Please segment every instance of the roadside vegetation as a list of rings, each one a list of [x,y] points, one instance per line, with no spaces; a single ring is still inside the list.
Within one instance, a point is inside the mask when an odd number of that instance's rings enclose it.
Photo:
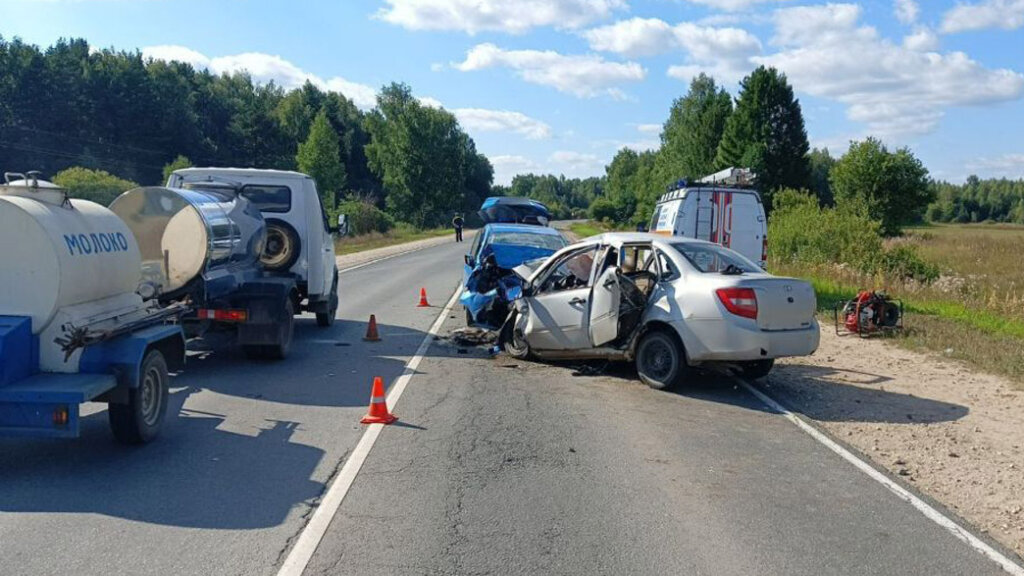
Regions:
[[[446,225],[458,211],[472,220],[483,199],[492,194],[493,167],[449,111],[421,104],[407,84],[384,85],[372,110],[362,111],[346,95],[310,84],[288,91],[272,83],[260,84],[244,73],[217,75],[185,63],[147,60],[138,52],[97,49],[82,39],[61,40],[47,49],[0,37],[0,162],[7,171],[38,170],[68,188],[73,195],[106,204],[123,191],[138,185],[160,185],[171,170],[193,165],[272,168],[304,171],[316,179],[324,204],[336,215],[342,206],[357,202],[378,210],[365,232],[384,234],[397,225],[427,230]]]
[[[370,232],[358,235],[337,238],[335,242],[336,255],[343,255],[431,238],[446,236],[454,237],[454,232],[451,228],[419,229],[403,223],[396,226],[385,232]]]

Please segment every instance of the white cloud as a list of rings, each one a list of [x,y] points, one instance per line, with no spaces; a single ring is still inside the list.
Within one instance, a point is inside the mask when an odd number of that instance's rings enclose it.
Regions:
[[[1008,153],[999,156],[986,158],[979,158],[967,164],[966,168],[971,172],[983,177],[1002,177],[1014,179],[1024,178],[1024,153]]]
[[[939,49],[939,40],[937,35],[931,30],[921,26],[912,33],[905,36],[903,40],[903,46],[909,50],[922,51],[935,51]]]
[[[181,62],[189,64],[196,69],[201,69],[208,68],[210,64],[210,60],[204,55],[196,51],[183,46],[173,45],[159,45],[148,47],[142,49],[142,54],[145,59],[163,60],[168,62],[175,61]]]
[[[783,46],[780,52],[753,60],[778,68],[786,73],[796,90],[842,102],[848,106],[847,116],[852,120],[864,123],[873,135],[886,136],[926,133],[934,129],[948,107],[989,104],[1019,98],[1024,92],[1024,75],[1007,69],[987,69],[961,52],[942,54],[911,49],[882,38],[874,28],[858,25],[860,6],[845,4],[829,4],[816,6],[781,9],[776,12],[776,42]]]
[[[589,98],[604,94],[616,98],[625,98],[624,94],[618,86],[627,82],[636,82],[645,79],[646,69],[634,62],[612,62],[595,55],[565,55],[552,51],[524,50],[506,50],[488,43],[478,45],[469,50],[464,61],[460,63],[453,63],[453,67],[464,72],[503,67],[514,69],[524,81],[552,87],[560,91],[582,98]]]
[[[511,132],[533,140],[546,139],[551,137],[551,129],[549,125],[519,112],[502,110],[494,110],[475,108],[461,108],[452,110],[461,124],[470,131]]]
[[[688,0],[689,2],[706,6],[716,9],[728,11],[735,11],[744,10],[752,7],[757,4],[771,2],[777,2],[783,0]]]
[[[672,66],[668,72],[669,76],[686,81],[701,72],[709,72],[725,82],[736,81],[751,69],[751,58],[761,53],[761,42],[752,34],[740,28],[703,26],[688,22],[679,23],[674,26],[655,18],[634,18],[586,31],[584,35],[593,50],[613,52],[630,57],[649,56],[681,50],[687,53],[688,61],[685,65]]]
[[[377,13],[378,17],[390,23],[412,30],[438,30],[461,31],[473,35],[480,32],[493,31],[520,34],[536,27],[578,28],[607,17],[617,10],[627,8],[626,0],[385,0],[386,6]]]
[[[421,105],[432,108],[442,109],[443,105],[441,101],[435,98],[429,97],[421,97],[417,99]]]
[[[598,176],[604,172],[604,163],[599,157],[593,154],[581,153],[573,151],[561,150],[551,154],[548,160],[552,165],[552,173],[557,174],[563,174],[569,178]]]
[[[916,0],[894,0],[894,14],[899,21],[905,24],[911,24],[916,22],[920,11],[919,5]]]
[[[641,124],[635,125],[638,131],[644,134],[660,134],[662,128],[662,124],[651,123],[653,124]]]
[[[540,166],[532,160],[520,155],[497,155],[488,157],[494,169],[495,184],[508,185],[516,174],[537,173],[541,171]]]
[[[678,48],[678,43],[672,27],[664,21],[656,18],[633,18],[583,32],[583,37],[587,39],[591,48],[595,50],[622,54],[628,57],[636,57],[649,56],[666,53]]]
[[[1024,26],[1024,0],[986,0],[975,3],[959,3],[944,14],[941,29],[943,33],[952,33],[993,28],[1001,28],[1007,30],[1013,30]]]
[[[276,84],[288,89],[302,86],[307,80],[322,89],[340,92],[351,100],[359,107],[365,109],[372,108],[376,102],[376,92],[372,87],[339,77],[325,79],[305,71],[280,56],[254,52],[210,58],[198,52],[182,46],[167,45],[142,48],[143,58],[185,62],[198,69],[206,69],[216,74],[246,72],[258,83],[266,83],[272,81]]]

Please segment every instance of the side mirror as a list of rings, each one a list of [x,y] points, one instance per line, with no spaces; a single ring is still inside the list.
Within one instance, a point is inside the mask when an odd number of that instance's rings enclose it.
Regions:
[[[348,227],[347,216],[344,214],[339,214],[337,220],[337,226],[335,230],[338,235],[343,236],[348,236]]]
[[[474,267],[475,265],[472,256],[468,254],[464,255],[464,261],[467,266]]]

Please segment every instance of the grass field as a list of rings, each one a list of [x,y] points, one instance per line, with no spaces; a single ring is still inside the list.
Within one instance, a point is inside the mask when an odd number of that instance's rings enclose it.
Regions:
[[[1024,386],[1024,227],[985,225],[941,225],[909,229],[903,237],[888,242],[913,244],[925,259],[938,265],[942,271],[941,279],[929,285],[895,281],[882,277],[866,277],[840,267],[810,269],[792,266],[774,266],[772,272],[808,278],[815,284],[824,318],[831,324],[831,308],[837,301],[850,298],[860,288],[884,289],[905,301],[908,331],[893,340],[904,346],[935,351],[967,362],[986,371],[1008,375]]]
[[[394,228],[385,234],[373,233],[351,237],[338,238],[335,242],[335,250],[337,255],[342,255],[414,241],[448,235],[454,235],[454,229],[439,229],[419,230],[403,226]]]

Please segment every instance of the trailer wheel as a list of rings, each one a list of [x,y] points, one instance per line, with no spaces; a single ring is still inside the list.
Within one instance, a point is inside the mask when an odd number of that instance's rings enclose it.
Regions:
[[[290,298],[285,301],[283,313],[284,317],[279,331],[277,343],[268,345],[247,345],[243,346],[243,350],[248,358],[262,360],[282,360],[288,356],[293,338],[294,330],[294,313],[295,307]]]
[[[140,369],[138,387],[129,390],[129,402],[125,404],[108,404],[108,412],[111,429],[116,439],[124,444],[140,444],[149,442],[158,435],[166,413],[168,402],[169,377],[166,360],[160,351],[155,349],[148,352],[144,358]]]

